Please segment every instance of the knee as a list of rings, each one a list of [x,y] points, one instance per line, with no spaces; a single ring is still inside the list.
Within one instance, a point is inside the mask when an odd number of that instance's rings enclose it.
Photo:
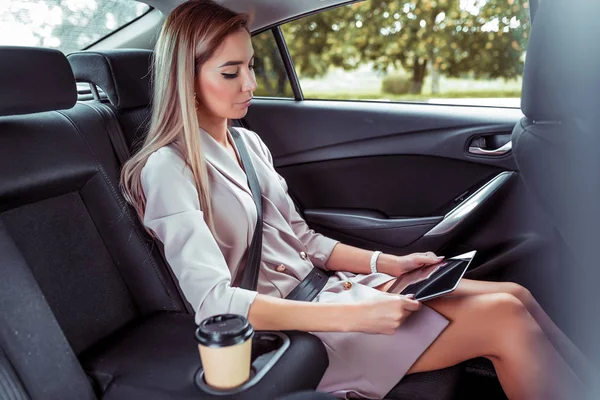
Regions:
[[[517,296],[509,292],[502,292],[500,293],[490,294],[487,299],[489,307],[499,315],[510,318],[521,318],[527,311],[525,304]]]
[[[499,328],[498,334],[502,343],[512,346],[516,343],[531,343],[532,340],[536,341],[543,337],[543,332],[539,326],[532,317],[521,299],[510,293],[496,293],[489,299],[491,308],[494,309],[495,313],[498,317]]]
[[[524,287],[516,283],[512,282],[506,282],[504,292],[509,294],[513,296],[519,300],[524,306],[528,308],[533,305],[535,301],[530,291]]]

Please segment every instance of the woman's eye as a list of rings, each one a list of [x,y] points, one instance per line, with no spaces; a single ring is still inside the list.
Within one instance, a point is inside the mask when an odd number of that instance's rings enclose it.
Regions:
[[[226,73],[222,73],[223,77],[226,79],[234,79],[239,75],[236,73],[232,74]]]
[[[252,70],[254,69],[254,65],[252,64],[253,65],[249,65],[249,69]]]

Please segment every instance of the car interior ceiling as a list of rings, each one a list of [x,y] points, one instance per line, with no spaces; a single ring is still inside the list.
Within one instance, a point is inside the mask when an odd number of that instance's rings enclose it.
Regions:
[[[148,73],[152,51],[141,49],[92,50],[73,53],[66,57],[59,51],[40,48],[0,46],[0,247],[0,303],[2,307],[2,328],[0,332],[0,397],[10,399],[205,399],[220,398],[269,399],[294,393],[289,399],[321,398],[314,391],[329,364],[324,346],[316,337],[304,332],[284,332],[290,337],[290,347],[258,383],[241,394],[226,396],[200,392],[194,382],[200,363],[194,336],[195,320],[156,243],[143,228],[132,208],[127,205],[119,189],[119,173],[123,160],[140,146],[147,132],[150,115],[150,81]],[[385,397],[391,399],[460,399],[469,369],[485,376],[486,390],[499,390],[495,375],[485,360],[474,360],[447,369],[407,376]],[[93,86],[94,99],[78,100],[76,82]],[[535,190],[540,174],[530,173],[535,179],[526,183]]]

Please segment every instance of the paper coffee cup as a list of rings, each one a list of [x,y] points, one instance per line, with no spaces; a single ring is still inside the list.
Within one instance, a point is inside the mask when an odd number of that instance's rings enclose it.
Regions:
[[[218,389],[230,389],[243,384],[249,379],[251,367],[251,352],[254,329],[245,317],[233,314],[223,314],[207,318],[200,323],[196,331],[196,336],[204,373],[204,379],[208,385]]]

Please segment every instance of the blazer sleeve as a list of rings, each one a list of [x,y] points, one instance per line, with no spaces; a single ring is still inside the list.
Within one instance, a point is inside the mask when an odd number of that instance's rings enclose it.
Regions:
[[[199,203],[198,194],[191,171],[179,156],[168,149],[161,149],[151,155],[141,172],[141,180],[146,199],[146,206],[143,224],[154,233],[163,244],[166,259],[178,281],[183,294],[195,310],[196,324],[213,315],[225,313],[239,314],[247,317],[249,309],[256,296],[257,292],[231,286],[231,274],[224,257],[204,219]]]
[[[306,222],[298,212],[293,201],[289,195],[287,183],[283,177],[277,173],[274,167],[272,156],[267,147],[257,134],[253,132],[252,133],[257,139],[264,157],[272,170],[277,176],[281,185],[285,192],[287,201],[288,213],[290,216],[290,224],[294,232],[298,238],[304,245],[313,265],[326,270],[326,264],[335,246],[339,241],[327,237],[310,229]]]

